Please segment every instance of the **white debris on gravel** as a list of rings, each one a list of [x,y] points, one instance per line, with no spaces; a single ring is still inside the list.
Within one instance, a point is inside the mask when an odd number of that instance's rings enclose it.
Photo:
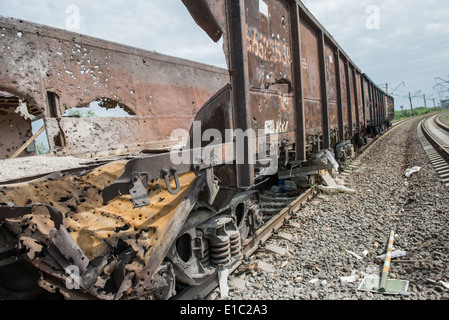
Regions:
[[[46,174],[59,171],[77,168],[91,161],[92,160],[86,160],[73,157],[57,157],[45,155],[43,156],[25,157],[21,158],[0,160],[0,183],[14,180]]]
[[[345,184],[357,193],[322,193],[300,211],[300,215],[291,221],[302,227],[281,230],[291,234],[294,240],[290,241],[277,237],[271,239],[266,243],[282,247],[288,247],[288,253],[282,256],[265,250],[259,250],[240,266],[230,278],[237,277],[248,283],[247,290],[230,290],[228,299],[237,300],[430,300],[449,299],[449,290],[446,286],[449,280],[449,227],[449,192],[443,185],[429,161],[417,137],[418,118],[393,129],[352,163],[357,169],[345,179]],[[408,256],[392,260],[390,278],[410,281],[409,295],[392,296],[359,291],[358,286],[365,275],[380,275],[383,263],[375,258],[385,253],[390,230],[395,230],[398,236],[393,249],[406,251]],[[262,261],[270,266],[274,273],[267,272],[260,268],[247,268],[256,261]],[[404,170],[418,165],[422,169],[410,177],[405,185]],[[358,259],[347,251],[355,252],[364,259]]]

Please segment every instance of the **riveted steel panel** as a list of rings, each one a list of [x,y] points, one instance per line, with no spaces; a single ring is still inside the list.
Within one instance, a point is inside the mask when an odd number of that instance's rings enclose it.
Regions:
[[[246,11],[247,49],[248,61],[251,115],[251,128],[263,130],[267,124],[274,124],[274,133],[287,133],[295,130],[292,78],[292,36],[289,6],[283,1],[245,0]]]
[[[325,45],[325,60],[326,68],[327,94],[329,106],[329,125],[331,129],[338,128],[338,93],[337,72],[336,68],[338,68],[336,56],[335,51],[327,42]]]
[[[306,126],[307,132],[312,133],[321,132],[322,121],[321,108],[321,88],[319,50],[319,36],[305,21],[301,20],[301,26],[300,30],[301,34],[301,50],[303,74],[303,98],[305,101]]]
[[[350,108],[350,113],[351,121],[353,128],[355,128],[357,123],[357,116],[356,111],[357,113],[356,106],[357,108],[356,101],[356,87],[354,77],[355,79],[355,71],[354,69],[351,65],[349,68],[349,81],[350,99],[351,103]]]
[[[0,22],[1,33],[0,78],[0,89],[12,93],[38,108],[45,117],[56,119],[58,126],[47,131],[62,134],[65,139],[62,143],[56,144],[53,137],[49,137],[50,147],[54,153],[67,155],[108,154],[165,148],[170,140],[170,132],[175,129],[189,129],[196,113],[203,104],[220,89],[229,82],[229,75],[226,70],[106,41],[78,34],[15,19],[1,17]],[[66,110],[85,106],[102,99],[121,105],[134,118],[121,121],[114,119],[99,119],[97,123],[111,132],[107,141],[95,131],[88,135],[89,130],[82,132],[76,128],[89,127],[89,123],[82,119],[68,118],[61,119]],[[131,132],[130,126],[139,126],[138,132]],[[57,97],[57,101],[49,101],[49,96]],[[56,110],[49,110],[53,102]]]
[[[348,99],[347,72],[345,62],[343,59],[340,59],[340,73],[341,89],[342,101],[343,119],[343,123],[345,127],[345,128],[349,126],[349,105],[348,103],[349,99]]]

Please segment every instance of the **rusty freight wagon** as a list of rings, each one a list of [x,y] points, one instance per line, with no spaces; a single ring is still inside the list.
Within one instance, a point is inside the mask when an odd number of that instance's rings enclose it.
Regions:
[[[60,294],[67,299],[168,299],[179,296],[187,289],[216,281],[217,272],[232,268],[242,260],[248,246],[257,247],[257,241],[252,241],[270,217],[263,207],[263,192],[282,181],[289,180],[296,185],[305,178],[310,183],[315,170],[335,168],[333,160],[343,161],[375,135],[388,128],[395,102],[381,90],[356,66],[333,38],[299,1],[275,0],[182,0],[184,5],[198,25],[215,41],[222,39],[228,68],[224,69],[138,49],[17,19],[0,17],[0,166],[0,296],[21,299],[39,296],[43,291]],[[78,117],[69,112],[93,104],[108,109],[120,108],[126,115],[111,117]],[[50,155],[38,156],[32,142],[39,133],[47,135]],[[39,118],[43,128],[33,136],[31,124]]]

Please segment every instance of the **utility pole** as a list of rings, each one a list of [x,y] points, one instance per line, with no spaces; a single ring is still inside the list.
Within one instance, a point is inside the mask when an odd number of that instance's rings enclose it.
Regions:
[[[411,94],[409,91],[409,97],[411,109],[412,117],[414,116],[413,106]]]
[[[424,99],[425,112],[427,115],[427,105],[426,100],[426,96],[424,93],[423,97]]]
[[[389,84],[388,83],[382,84],[384,83],[377,85],[380,87],[385,87],[385,90],[386,94],[389,94],[388,90],[389,88]]]

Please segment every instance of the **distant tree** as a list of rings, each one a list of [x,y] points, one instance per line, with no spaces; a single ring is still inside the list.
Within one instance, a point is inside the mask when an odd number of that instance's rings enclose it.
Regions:
[[[94,111],[90,110],[71,109],[66,113],[67,118],[68,117],[85,118],[95,117],[96,115]]]
[[[42,155],[49,154],[49,148],[42,142],[37,142],[36,145],[36,149],[37,155]]]

